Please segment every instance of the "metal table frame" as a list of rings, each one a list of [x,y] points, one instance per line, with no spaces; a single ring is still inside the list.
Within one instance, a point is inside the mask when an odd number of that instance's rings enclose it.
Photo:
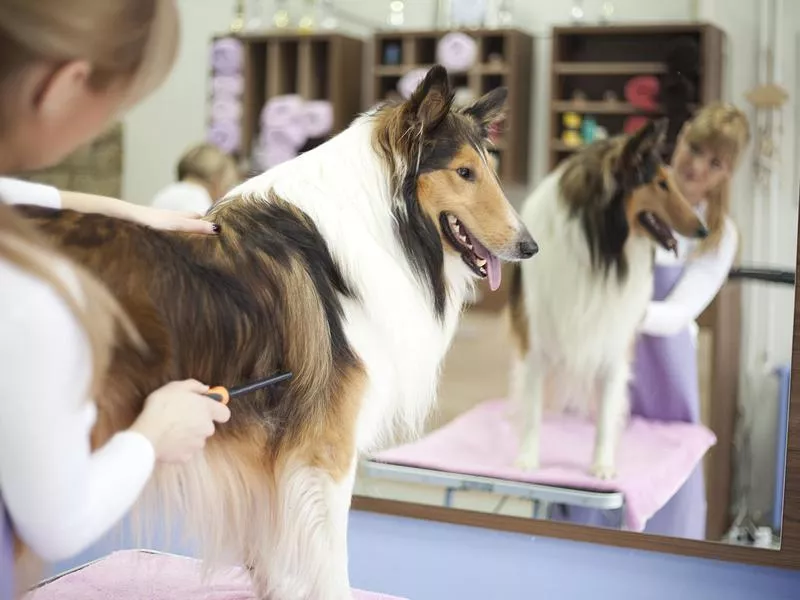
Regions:
[[[621,514],[624,507],[624,493],[615,491],[594,491],[523,482],[400,465],[365,459],[360,462],[361,472],[368,477],[398,482],[427,485],[445,488],[444,507],[453,507],[453,494],[458,491],[479,491],[491,493],[504,497],[511,497],[530,500],[532,504],[532,519],[551,519],[554,506],[561,505],[572,506],[603,510],[618,510]],[[619,528],[624,530],[624,520],[619,518]]]

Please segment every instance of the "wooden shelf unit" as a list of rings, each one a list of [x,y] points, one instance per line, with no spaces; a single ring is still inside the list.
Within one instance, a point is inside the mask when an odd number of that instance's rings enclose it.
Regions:
[[[397,85],[403,75],[415,69],[428,68],[436,63],[437,44],[449,31],[462,31],[477,41],[477,61],[465,72],[450,72],[451,80],[455,87],[468,87],[476,98],[500,86],[507,86],[509,91],[508,110],[499,141],[492,150],[498,156],[500,177],[503,182],[524,185],[528,183],[530,158],[529,149],[531,92],[533,76],[533,37],[521,31],[512,29],[487,29],[483,30],[456,29],[450,30],[382,31],[374,34],[373,103],[379,102],[398,92]]]
[[[248,168],[251,149],[260,132],[260,118],[263,107],[268,100],[279,95],[298,94],[306,100],[328,100],[333,108],[333,126],[329,137],[344,130],[362,109],[362,65],[363,40],[335,33],[321,32],[303,32],[291,30],[278,30],[235,35],[223,34],[213,38],[236,37],[245,45],[244,78],[244,93],[242,98],[241,139],[241,152],[235,157]]]
[[[552,53],[549,143],[549,164],[550,170],[581,146],[567,145],[562,139],[564,113],[571,112],[593,116],[599,126],[605,127],[610,136],[621,133],[626,119],[631,116],[654,117],[665,114],[662,104],[651,110],[641,110],[625,100],[624,87],[629,78],[640,75],[664,76],[668,71],[665,59],[671,43],[681,38],[690,38],[698,44],[700,58],[699,79],[692,82],[698,92],[691,108],[722,98],[722,85],[724,32],[712,25],[704,23],[682,23],[678,24],[645,24],[602,26],[576,26],[554,27],[552,33]],[[614,102],[605,102],[604,95],[607,90],[613,91],[618,99]],[[582,101],[573,100],[574,91],[582,91],[587,97]],[[671,153],[675,139],[669,139],[667,151]]]

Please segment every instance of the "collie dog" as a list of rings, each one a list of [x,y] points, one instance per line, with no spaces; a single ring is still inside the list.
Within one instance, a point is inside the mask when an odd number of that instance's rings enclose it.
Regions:
[[[601,479],[615,476],[615,452],[619,434],[628,413],[627,389],[635,339],[652,294],[655,243],[673,252],[677,244],[672,231],[694,238],[707,236],[707,228],[683,196],[660,157],[667,123],[665,119],[650,122],[635,134],[597,141],[563,162],[528,196],[521,211],[523,220],[544,249],[534,261],[513,266],[509,310],[515,354],[510,391],[512,409],[519,411],[515,416],[522,429],[517,467],[530,471],[539,467],[540,428],[544,410],[571,411],[597,417],[592,473]]]
[[[499,286],[501,262],[529,259],[538,246],[505,196],[487,155],[488,129],[504,110],[507,90],[495,89],[468,107],[456,107],[445,68],[435,65],[406,102],[383,105],[356,118],[347,129],[324,144],[241,184],[213,207],[207,216],[221,227],[217,237],[158,231],[104,216],[29,207],[21,208],[65,254],[91,270],[112,290],[140,330],[150,350],[145,357],[124,342],[116,353],[103,392],[96,395],[99,415],[93,434],[94,447],[133,422],[149,393],[170,380],[189,378],[227,387],[288,370],[294,375],[287,383],[231,400],[232,420],[218,427],[202,454],[183,466],[159,466],[153,482],[160,511],[170,510],[186,520],[185,526],[209,562],[235,561],[248,567],[259,599],[343,600],[350,597],[346,532],[358,454],[376,450],[398,431],[417,432],[434,400],[440,367],[454,334],[462,307],[476,279],[487,278],[492,288]]]

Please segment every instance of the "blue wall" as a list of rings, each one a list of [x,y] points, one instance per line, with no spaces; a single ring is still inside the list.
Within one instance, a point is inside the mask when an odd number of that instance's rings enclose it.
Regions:
[[[800,600],[800,571],[789,571],[652,553],[453,525],[353,511],[350,524],[350,562],[351,582],[354,587],[402,596],[411,600],[715,600]],[[74,560],[56,566],[56,572],[101,556],[114,549],[130,546],[106,540]]]

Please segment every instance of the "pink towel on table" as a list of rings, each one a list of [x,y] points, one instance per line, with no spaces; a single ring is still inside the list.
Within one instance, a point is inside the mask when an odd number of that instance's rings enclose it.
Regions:
[[[416,442],[387,450],[374,457],[377,461],[485,477],[595,491],[618,491],[624,494],[626,527],[641,532],[648,521],[677,491],[716,440],[713,433],[701,425],[679,422],[655,422],[633,417],[624,433],[618,448],[617,468],[618,478],[605,482],[589,475],[588,469],[591,465],[595,428],[591,422],[569,417],[545,418],[542,427],[541,468],[533,472],[524,472],[514,467],[519,445],[518,436],[507,415],[508,405],[505,400],[491,400],[484,402]]]
[[[214,99],[222,98],[237,99],[244,93],[244,78],[240,75],[236,74],[234,75],[221,75],[213,77],[211,83]]]
[[[462,32],[450,32],[442,37],[437,46],[437,59],[448,71],[457,72],[463,72],[468,70],[475,62],[477,55],[477,45],[475,40],[470,36]]]
[[[155,553],[147,551],[128,550],[115,552],[104,558],[49,582],[25,596],[25,600],[256,600],[244,570],[236,567],[215,572],[205,581],[201,573],[202,563],[196,559],[169,554]],[[404,600],[399,598],[382,594],[353,590],[354,600]]]

